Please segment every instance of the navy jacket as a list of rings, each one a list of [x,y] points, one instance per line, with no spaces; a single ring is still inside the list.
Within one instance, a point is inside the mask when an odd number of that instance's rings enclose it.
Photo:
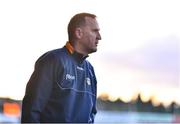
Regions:
[[[94,117],[96,113],[96,79],[95,74],[93,68],[89,62],[80,54],[76,52],[70,53],[66,47],[62,47],[64,48],[54,50],[46,53],[40,57],[37,61],[35,65],[35,69],[26,87],[26,91],[25,95],[23,99],[22,108],[22,115],[21,122],[63,122],[90,123],[94,123]]]

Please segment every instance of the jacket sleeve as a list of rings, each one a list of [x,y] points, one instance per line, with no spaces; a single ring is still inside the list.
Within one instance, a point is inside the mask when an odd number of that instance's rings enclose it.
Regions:
[[[97,108],[96,108],[96,102],[94,103],[94,105],[93,105],[92,113],[91,114],[92,123],[94,123],[95,117],[97,112]],[[96,98],[95,98],[96,99]],[[96,101],[96,100],[95,101]]]
[[[94,122],[96,113],[97,113],[96,103],[97,95],[97,81],[95,73],[93,68],[92,66],[92,71],[93,75],[94,83],[93,87],[95,96],[94,98],[94,102],[91,114],[91,118],[93,124]]]
[[[28,122],[40,122],[40,115],[48,100],[48,99],[50,96],[53,84],[54,69],[53,64],[54,66],[54,60],[52,56],[45,55],[42,57],[36,62],[34,71],[26,87],[26,92],[22,102],[22,111],[21,122],[25,123]]]

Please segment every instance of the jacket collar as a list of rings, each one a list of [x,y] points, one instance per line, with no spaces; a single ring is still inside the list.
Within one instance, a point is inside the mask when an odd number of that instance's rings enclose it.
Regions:
[[[82,63],[88,56],[89,55],[86,56],[80,53],[76,52],[74,48],[69,41],[68,41],[65,46],[68,51],[78,62],[78,63]]]

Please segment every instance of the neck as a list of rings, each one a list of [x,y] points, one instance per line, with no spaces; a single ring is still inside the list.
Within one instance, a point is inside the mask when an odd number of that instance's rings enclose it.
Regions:
[[[76,52],[77,52],[85,56],[89,55],[88,54],[88,53],[84,51],[82,46],[81,45],[80,43],[79,45],[79,41],[73,41],[75,42],[70,42],[70,43]]]
[[[65,46],[71,55],[80,63],[81,63],[89,56],[84,54],[83,54],[80,52],[76,50],[75,49],[71,44],[70,42],[67,42]]]

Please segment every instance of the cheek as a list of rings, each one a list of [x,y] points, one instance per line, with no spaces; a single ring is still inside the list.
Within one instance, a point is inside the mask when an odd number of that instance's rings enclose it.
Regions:
[[[94,42],[96,38],[96,34],[94,33],[90,33],[89,36],[89,40],[90,38],[91,42]]]
[[[89,44],[93,45],[95,42],[95,37],[89,37],[89,41],[88,39]]]
[[[85,41],[87,45],[93,45],[96,40],[96,34],[92,32],[85,34],[84,37],[84,41]]]

